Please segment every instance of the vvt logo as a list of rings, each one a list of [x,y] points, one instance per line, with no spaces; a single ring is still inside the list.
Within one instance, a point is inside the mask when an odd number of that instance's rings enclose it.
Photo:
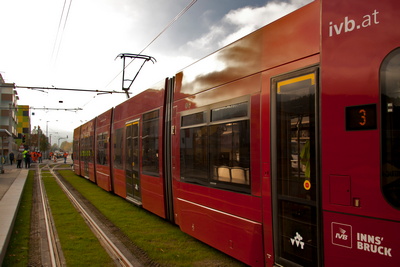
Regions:
[[[335,245],[341,246],[343,247],[352,248],[352,226],[350,225],[333,222],[331,224],[331,233],[332,243]]]
[[[300,249],[304,249],[305,242],[304,244],[303,240],[302,242],[303,238],[297,231],[296,234],[294,238],[290,238],[290,239],[292,246],[296,246],[302,248]]]

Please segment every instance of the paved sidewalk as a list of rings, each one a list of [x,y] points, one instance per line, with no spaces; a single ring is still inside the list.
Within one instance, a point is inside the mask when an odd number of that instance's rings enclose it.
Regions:
[[[0,265],[1,267],[7,248],[8,244],[12,231],[14,223],[20,202],[21,197],[22,193],[28,174],[29,169],[17,169],[16,164],[10,165],[3,165],[4,173],[0,173]],[[33,170],[35,165],[32,165],[30,169]]]

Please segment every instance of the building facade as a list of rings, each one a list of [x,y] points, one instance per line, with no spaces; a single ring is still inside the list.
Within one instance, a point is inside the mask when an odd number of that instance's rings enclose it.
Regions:
[[[30,107],[29,105],[20,105],[18,106],[17,115],[18,123],[17,127],[18,137],[19,140],[16,142],[21,145],[23,137],[25,136],[26,138],[30,135],[31,131],[30,112],[29,113]]]
[[[18,149],[18,144],[14,141],[18,136],[17,126],[18,124],[17,111],[18,105],[17,107],[18,96],[13,83],[6,83],[0,73],[0,128],[8,131],[12,135],[8,137],[2,137],[3,139],[1,143],[2,147],[1,151],[3,156],[7,158],[9,154],[12,150],[15,153]]]

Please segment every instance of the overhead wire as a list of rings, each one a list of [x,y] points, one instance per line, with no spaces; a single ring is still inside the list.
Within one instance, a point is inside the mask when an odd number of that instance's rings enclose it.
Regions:
[[[69,13],[71,8],[72,2],[72,0],[69,1],[68,9],[66,13],[67,14],[64,14],[67,3],[67,0],[65,0],[64,3],[63,8],[61,13],[58,27],[56,36],[53,47],[52,56],[51,54],[52,63],[55,65],[57,61],[63,38],[66,26],[68,21]],[[62,29],[60,35],[60,30],[62,25],[63,25]],[[55,57],[54,55],[55,52]]]
[[[196,0],[192,0],[181,12],[172,19],[164,29],[143,48],[139,53],[140,54],[141,54],[153,43],[169,28],[183,15],[198,1]],[[134,58],[132,58],[132,59],[111,81],[106,85],[106,89],[118,76],[120,76],[123,71],[136,59]]]
[[[173,20],[157,35],[147,46],[143,48],[141,52],[139,54],[143,53],[149,46],[165,32],[168,28],[172,26],[173,22],[174,23],[184,14],[194,5],[197,0],[192,0],[191,3],[188,4]],[[134,60],[133,58],[132,62]],[[130,64],[126,65],[129,66],[129,65]]]
[[[56,36],[53,47],[52,54],[52,63],[55,65],[58,57],[63,38],[65,30],[68,20],[69,14],[72,4],[72,0],[69,1],[69,6],[67,0],[65,0],[60,17]],[[197,2],[197,0],[193,0],[182,10],[163,28],[161,32],[154,37],[140,52],[139,54],[141,54],[151,45],[164,33],[181,17]],[[136,59],[134,58],[105,86],[107,87]],[[94,97],[87,102],[84,106],[88,105],[91,102],[96,98]],[[66,12],[66,10],[68,4],[68,8]],[[45,88],[48,89],[50,88]]]
[[[54,53],[57,43],[58,38],[60,31],[61,26],[64,12],[66,4],[66,1],[68,0],[65,0],[64,3],[63,8],[61,13],[59,22],[57,32],[56,37],[54,41],[51,57],[51,59],[53,59]]]

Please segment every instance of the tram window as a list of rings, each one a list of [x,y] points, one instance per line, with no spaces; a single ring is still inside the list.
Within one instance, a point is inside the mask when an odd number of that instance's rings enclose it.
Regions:
[[[277,117],[278,121],[277,126],[277,137],[279,141],[276,150],[277,154],[278,176],[277,182],[279,193],[284,196],[303,199],[316,200],[316,187],[312,186],[310,190],[305,189],[304,183],[307,179],[311,184],[316,184],[315,163],[316,159],[315,148],[315,92],[316,88],[315,75],[313,73],[277,82]]]
[[[210,145],[211,165],[213,169],[213,174],[212,179],[216,181],[220,181],[238,184],[249,185],[250,149],[250,131],[247,119],[239,122],[233,122],[215,125],[210,125]]]
[[[114,140],[114,164],[115,168],[121,169],[123,168],[122,155],[123,134],[123,129],[121,128],[122,129],[118,129],[115,131]]]
[[[81,138],[80,141],[81,146],[80,153],[80,160],[84,161],[83,156],[86,154],[84,153],[86,148],[84,140],[85,142],[85,139],[83,138]]]
[[[158,140],[159,118],[159,112],[160,111],[156,110],[143,115],[143,121],[142,144],[143,155],[142,158],[142,169],[143,173],[154,176],[159,176],[159,145]]]
[[[133,132],[134,128],[132,123],[125,126],[125,149],[125,162],[127,163],[126,166],[127,169],[131,169],[131,163],[134,161],[133,158],[134,157],[132,149],[133,145],[133,140],[132,136],[137,136],[137,134],[133,134]]]
[[[102,133],[97,136],[97,164],[102,165],[108,165],[108,141],[107,143],[108,137],[108,133]]]
[[[82,146],[83,148],[81,152],[82,160],[82,161],[87,162],[93,162],[93,137],[91,136],[87,137],[83,137],[85,138],[81,139]]]
[[[94,137],[93,136],[89,136],[87,142],[88,140],[88,151],[89,161],[92,162],[94,161],[94,156],[93,149],[94,151],[93,143],[94,145],[93,140]]]
[[[188,115],[182,117],[182,124],[181,122],[182,127],[185,127],[195,125],[202,124],[206,122],[206,112],[200,112],[196,113]]]
[[[248,102],[243,102],[215,108],[208,112],[205,111],[188,115],[182,117],[181,123],[183,128],[180,133],[181,143],[181,162],[180,167],[182,180],[186,182],[196,183],[229,190],[250,193],[250,124],[248,116]],[[211,118],[208,124],[206,114],[210,114]],[[195,127],[188,127],[188,125],[198,125]]]
[[[194,128],[183,129],[180,136],[181,140],[180,145],[180,161],[181,177],[184,181],[189,182],[204,184],[208,179],[208,148],[207,127],[192,127]]]
[[[388,55],[384,60],[381,66],[380,73],[381,88],[382,128],[381,136],[382,150],[382,165],[381,184],[383,193],[387,201],[396,208],[400,209],[400,122],[398,118],[400,117],[400,48],[397,48]]]
[[[222,107],[220,108],[213,109],[211,112],[211,121],[228,120],[236,118],[245,117],[249,116],[248,115],[248,106],[247,102],[243,102],[245,103],[240,103]]]
[[[73,143],[73,155],[74,155],[73,159],[75,160],[79,160],[79,156],[78,158],[77,153],[79,150],[79,142],[78,140],[74,140]]]

